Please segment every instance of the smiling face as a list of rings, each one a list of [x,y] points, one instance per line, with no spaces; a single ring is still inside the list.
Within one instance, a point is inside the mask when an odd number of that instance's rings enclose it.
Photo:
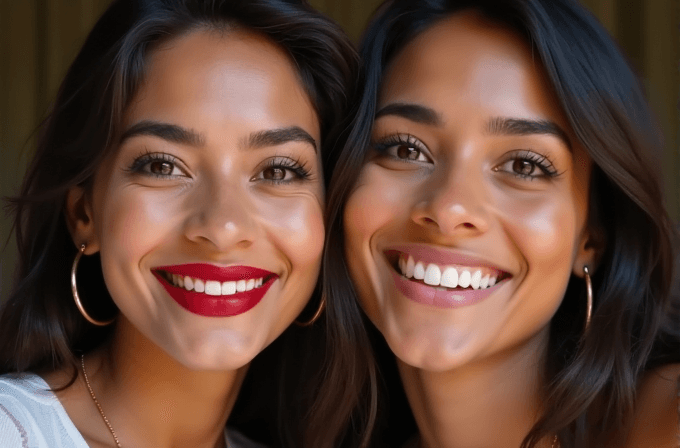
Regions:
[[[150,55],[145,81],[127,112],[119,147],[96,173],[91,199],[85,206],[87,218],[73,223],[76,241],[88,242],[87,254],[100,251],[105,284],[120,310],[116,331],[137,331],[181,363],[193,369],[236,369],[246,364],[290,325],[309,299],[317,280],[323,241],[323,181],[318,148],[320,133],[317,116],[293,66],[283,51],[262,37],[237,30],[223,33],[196,31],[165,43]]]
[[[515,349],[534,351],[545,346],[549,322],[562,301],[571,272],[581,275],[583,266],[592,263],[593,251],[587,243],[586,227],[590,161],[573,135],[540,66],[521,37],[472,13],[460,13],[437,23],[408,44],[389,65],[382,83],[372,145],[356,187],[347,203],[344,216],[347,262],[363,308],[401,362],[428,370],[444,371]]]

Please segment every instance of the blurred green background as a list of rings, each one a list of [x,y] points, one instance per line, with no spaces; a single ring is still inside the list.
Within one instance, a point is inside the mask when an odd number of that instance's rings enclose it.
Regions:
[[[0,198],[16,194],[35,143],[36,128],[46,114],[60,82],[88,32],[111,0],[0,0],[0,128]],[[581,0],[604,24],[619,42],[643,80],[647,93],[666,138],[666,151],[663,165],[668,207],[676,222],[680,221],[680,117],[677,110],[680,97],[680,0]],[[310,0],[313,5],[339,22],[356,42],[379,0]],[[9,217],[2,213],[0,219],[0,302],[8,295],[16,256],[15,244],[10,234],[11,224]]]

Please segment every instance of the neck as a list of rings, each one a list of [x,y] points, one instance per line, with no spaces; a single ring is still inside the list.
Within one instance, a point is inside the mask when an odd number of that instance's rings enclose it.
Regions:
[[[540,334],[521,346],[449,371],[441,372],[428,372],[397,361],[401,378],[420,433],[422,448],[438,448],[479,447],[518,448],[540,415],[543,380],[542,376],[546,349],[547,334]],[[551,447],[552,440],[544,442],[546,447]]]
[[[186,446],[214,448],[222,446],[225,425],[247,370],[247,366],[235,371],[196,371],[188,369],[147,339],[123,318],[119,320],[113,340],[107,347],[86,357],[87,371],[95,393],[123,446],[148,446],[169,447]]]

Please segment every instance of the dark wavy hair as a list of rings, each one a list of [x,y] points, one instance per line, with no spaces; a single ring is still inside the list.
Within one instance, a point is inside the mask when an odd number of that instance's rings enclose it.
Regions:
[[[369,144],[382,75],[395,56],[415,37],[439,21],[463,10],[473,9],[494,22],[518,32],[542,64],[558,100],[576,136],[594,162],[589,203],[588,226],[604,236],[605,249],[594,277],[594,310],[588,332],[584,336],[585,284],[572,277],[564,299],[551,324],[544,398],[545,412],[524,440],[522,448],[534,448],[541,439],[558,433],[562,448],[599,447],[612,436],[625,434],[625,423],[634,409],[637,381],[645,371],[667,363],[680,362],[680,322],[677,299],[671,299],[670,291],[673,271],[673,247],[678,241],[664,204],[660,170],[661,138],[637,78],[619,49],[598,21],[575,0],[388,0],[378,10],[362,40],[360,51],[364,65],[364,85],[344,147],[338,158],[327,199],[328,214],[327,243],[324,262],[324,292],[328,301],[328,320],[342,322],[343,333],[329,339],[329,350],[344,354],[330,360],[328,378],[339,376],[351,365],[351,376],[364,393],[346,422],[353,422],[354,430],[336,434],[337,439],[354,446],[368,446],[371,431],[375,429],[374,446],[400,446],[416,430],[399,384],[392,353],[358,306],[344,257],[343,208],[358,178]],[[317,406],[325,405],[322,391]],[[323,391],[336,387],[331,381]],[[387,384],[390,394],[381,395]]]
[[[42,126],[37,148],[18,196],[11,200],[19,256],[17,274],[11,293],[0,314],[0,372],[48,371],[71,366],[74,381],[78,373],[74,353],[86,352],[102,344],[111,332],[111,328],[97,328],[86,322],[75,307],[70,290],[69,271],[76,249],[68,231],[63,210],[67,191],[77,185],[89,190],[94,175],[106,155],[116,149],[123,116],[143,81],[149,55],[161,43],[198,29],[224,31],[240,29],[260,34],[277,45],[289,56],[318,116],[321,131],[323,167],[329,179],[331,168],[330,162],[336,135],[349,115],[346,110],[356,88],[359,59],[351,43],[339,26],[309,6],[305,0],[115,0],[97,22],[65,76],[50,114]],[[84,297],[97,297],[85,305],[94,316],[109,317],[115,310],[104,285],[98,257],[88,257],[79,270],[79,287]],[[318,307],[318,298],[310,301],[310,308]],[[276,364],[277,353],[271,353],[272,362]],[[291,353],[279,344],[275,348]],[[308,365],[290,361],[287,365]],[[306,371],[299,374],[311,376],[313,372]],[[308,333],[297,338],[310,339]],[[280,412],[289,416],[289,408]]]

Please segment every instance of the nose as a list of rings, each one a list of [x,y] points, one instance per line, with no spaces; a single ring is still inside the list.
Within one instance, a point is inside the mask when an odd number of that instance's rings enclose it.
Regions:
[[[461,165],[454,170],[444,168],[428,182],[422,186],[421,194],[412,210],[411,219],[417,224],[430,230],[434,230],[445,236],[456,237],[471,237],[480,235],[489,230],[489,220],[483,175],[480,170],[471,169],[470,167]]]
[[[245,249],[251,246],[254,240],[257,227],[255,216],[255,207],[246,189],[235,182],[214,182],[197,189],[191,200],[193,203],[192,212],[187,220],[185,228],[185,235],[191,241],[212,246],[213,250],[223,252],[237,248]]]

